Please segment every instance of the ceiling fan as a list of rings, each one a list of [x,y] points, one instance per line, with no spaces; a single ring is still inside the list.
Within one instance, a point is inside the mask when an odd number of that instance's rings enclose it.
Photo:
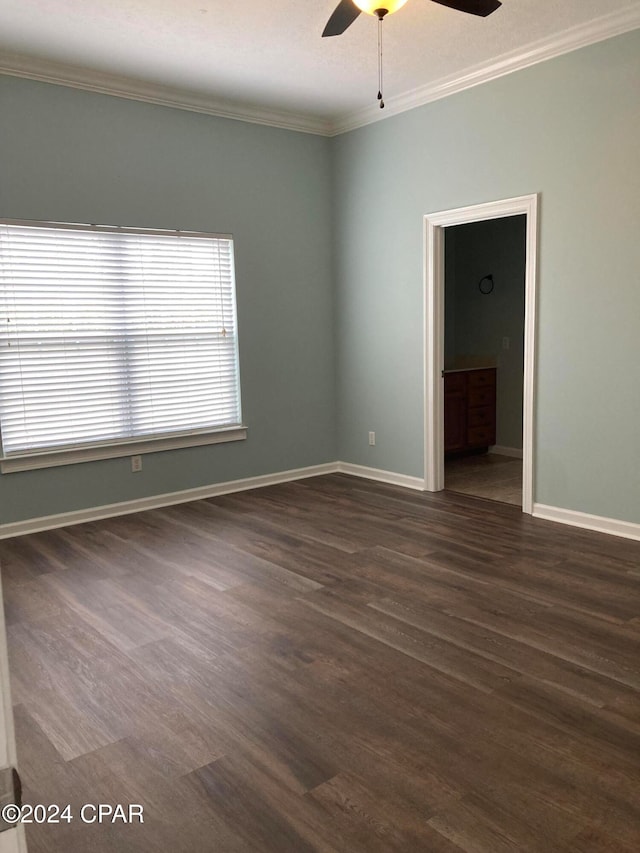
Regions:
[[[328,21],[322,34],[323,37],[340,35],[350,26],[363,11],[381,18],[396,11],[405,4],[407,0],[360,0],[341,0]],[[500,0],[431,0],[442,5],[463,12],[486,18],[501,6]]]
[[[382,23],[385,16],[396,11],[406,4],[407,0],[341,0],[331,16],[324,29],[321,37],[327,37],[341,35],[356,19],[363,11],[378,18],[378,93],[377,97],[380,108],[384,108],[382,77]],[[431,0],[434,2],[452,9],[481,17],[486,17],[496,11],[502,4],[497,0]]]

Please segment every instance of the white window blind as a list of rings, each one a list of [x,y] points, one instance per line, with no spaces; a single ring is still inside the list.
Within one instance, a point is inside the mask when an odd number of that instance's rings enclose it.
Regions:
[[[152,437],[187,434],[241,424],[236,321],[233,243],[230,237],[178,232],[159,232],[90,226],[0,222],[0,423],[3,457]]]

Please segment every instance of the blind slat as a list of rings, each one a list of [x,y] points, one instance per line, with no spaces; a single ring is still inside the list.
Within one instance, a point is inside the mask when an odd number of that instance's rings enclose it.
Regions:
[[[0,425],[4,455],[66,447],[237,425],[241,422],[233,253],[233,240],[228,237],[162,232],[141,233],[123,230],[101,230],[90,227],[17,224],[0,222]]]

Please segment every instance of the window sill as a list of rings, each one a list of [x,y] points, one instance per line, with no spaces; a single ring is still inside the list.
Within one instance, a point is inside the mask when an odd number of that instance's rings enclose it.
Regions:
[[[3,474],[101,460],[158,452],[169,450],[236,441],[246,439],[247,428],[241,425],[218,430],[186,434],[170,435],[128,441],[115,444],[93,445],[0,458],[0,470]]]

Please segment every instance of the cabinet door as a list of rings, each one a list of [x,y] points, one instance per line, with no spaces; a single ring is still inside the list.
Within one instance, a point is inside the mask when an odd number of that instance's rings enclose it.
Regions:
[[[451,393],[445,394],[444,431],[444,436],[445,452],[464,449],[467,442],[467,402],[465,393]]]

